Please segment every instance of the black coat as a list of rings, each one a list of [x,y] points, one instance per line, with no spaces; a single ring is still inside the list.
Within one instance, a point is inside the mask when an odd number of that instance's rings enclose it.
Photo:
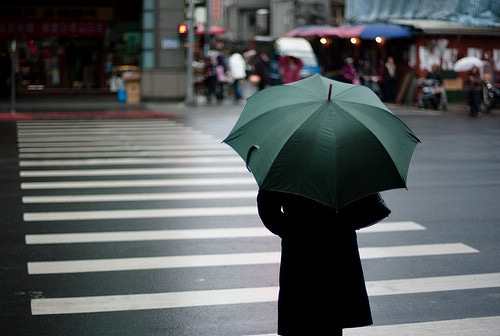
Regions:
[[[272,232],[282,238],[282,252],[280,270],[280,289],[278,303],[278,335],[304,335],[317,333],[328,334],[343,328],[366,326],[372,324],[372,319],[358,248],[355,229],[373,224],[388,216],[390,211],[377,193],[345,207],[338,212],[333,209],[302,197],[283,193],[260,190],[257,198],[259,214],[265,226]]]

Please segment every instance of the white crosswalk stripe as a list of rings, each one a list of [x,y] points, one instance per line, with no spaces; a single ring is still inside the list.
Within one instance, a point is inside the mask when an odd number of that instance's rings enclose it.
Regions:
[[[86,233],[71,233],[49,234],[34,234],[26,235],[25,239],[27,245],[42,244],[57,244],[88,243],[126,241],[141,241],[164,240],[180,240],[203,239],[217,239],[259,237],[273,237],[275,236],[264,227],[249,227],[245,228],[223,228],[180,230],[151,230],[141,231],[137,230],[133,231],[94,232]]]
[[[69,153],[86,152],[113,151],[127,151],[125,152],[148,150],[210,150],[214,149],[231,151],[227,146],[219,143],[202,143],[193,145],[185,144],[180,144],[176,145],[170,144],[133,145],[126,146],[122,144],[97,146],[88,146],[83,143],[62,143],[58,146],[51,146],[47,145],[42,147],[23,147],[19,148],[19,153],[60,153],[65,152]]]
[[[22,159],[34,159],[57,158],[86,158],[115,157],[158,157],[199,156],[201,155],[206,156],[210,155],[219,156],[235,156],[235,154],[230,152],[227,150],[213,150],[209,151],[149,151],[121,152],[90,152],[68,153],[22,153],[18,156]]]
[[[247,169],[242,166],[212,166],[210,167],[187,167],[165,168],[128,169],[84,169],[62,170],[29,170],[20,172],[20,177],[48,177],[81,176],[98,176],[147,175],[155,175],[206,174],[242,173],[247,173]]]
[[[193,164],[232,163],[237,163],[241,164],[242,160],[238,157],[234,156],[229,157],[219,156],[220,157],[202,156],[204,157],[162,158],[124,158],[106,159],[56,160],[21,160],[18,164],[22,167],[33,167],[56,166],[86,166],[109,165],[131,165],[154,164],[188,164],[195,163]]]
[[[214,255],[171,256],[161,257],[123,258],[84,260],[28,262],[28,274],[48,274],[94,272],[157,269],[197,267],[266,264],[274,264],[280,262],[280,252],[264,252],[260,253],[247,253],[239,254],[235,253]],[[362,259],[426,256],[474,253],[478,251],[466,245],[459,243],[457,244],[433,244],[411,245],[384,247],[368,247],[360,248],[360,255]]]
[[[500,316],[470,318],[451,320],[410,323],[391,325],[364,327],[360,328],[344,329],[344,336],[473,336],[497,336],[500,329]],[[249,336],[278,336],[275,334],[246,335]]]
[[[161,120],[75,120],[71,121],[26,121],[17,123],[19,158],[24,221],[29,231],[25,233],[25,243],[31,250],[43,252],[32,254],[26,265],[29,278],[43,290],[45,284],[37,280],[47,277],[56,282],[63,277],[72,277],[71,286],[61,282],[57,295],[31,299],[31,313],[35,316],[76,314],[83,319],[90,313],[141,311],[146,314],[151,310],[182,308],[187,312],[195,308],[204,310],[211,316],[218,313],[211,307],[252,307],[256,304],[275,304],[278,292],[277,273],[267,274],[265,283],[235,286],[201,281],[196,288],[180,289],[158,290],[122,287],[112,294],[97,290],[81,295],[75,285],[100,286],[84,282],[97,276],[101,279],[114,277],[127,271],[127,280],[137,273],[148,274],[162,271],[167,279],[177,279],[182,272],[197,271],[212,274],[229,274],[238,279],[237,269],[269,265],[277,271],[280,258],[279,239],[259,224],[255,202],[258,187],[239,156],[215,138],[177,122]],[[421,224],[411,221],[391,221],[377,224],[358,231],[361,258],[366,262],[380,263],[389,257],[391,262],[417,262],[464,257],[473,258],[481,253],[470,241],[433,241],[431,231]],[[402,278],[391,276],[391,267],[383,280],[368,280],[366,284],[370,298],[426,294],[433,296],[445,292],[460,296],[459,291],[500,288],[500,274],[493,271],[464,274],[453,273],[451,265],[448,271],[435,269],[432,276],[415,274]],[[500,316],[474,317],[454,320],[409,322],[409,318],[394,324],[345,330],[346,336],[452,336],[499,336]],[[245,335],[274,336],[275,325],[269,324],[266,329]],[[374,238],[389,237],[390,245],[379,243]],[[185,246],[187,251],[168,250],[169,246]],[[181,177],[150,178],[158,175],[184,175]],[[224,329],[223,334],[244,336]],[[170,326],[165,325],[165,334],[172,334]],[[193,279],[180,279],[188,285]],[[69,256],[60,253],[67,250],[72,252]]]
[[[140,294],[59,298],[34,299],[30,302],[33,315],[54,314],[89,313],[113,311],[141,310],[220,305],[277,301],[278,287],[260,287],[258,288],[249,288],[179,292]],[[446,291],[498,287],[500,283],[500,273],[490,273],[488,274],[481,274],[450,276],[417,278],[392,280],[367,281],[366,285],[369,297],[421,293],[439,292]]]
[[[182,125],[174,121],[160,120],[98,120],[94,121],[90,120],[70,120],[72,121],[64,120],[36,121],[18,121],[17,124],[18,127],[40,127],[44,129],[48,127],[55,126],[69,127],[74,126],[74,127],[91,126],[95,127],[102,126],[110,126],[114,127],[127,126],[133,125],[142,127],[146,126],[153,127],[158,126],[160,123],[162,126],[169,125]]]
[[[69,151],[70,150],[79,151],[86,148],[93,148],[100,149],[108,147],[130,148],[131,149],[147,148],[152,149],[156,148],[165,149],[191,149],[214,148],[225,147],[220,142],[214,141],[207,142],[205,139],[195,139],[189,138],[182,142],[172,141],[164,142],[155,140],[131,141],[127,139],[119,140],[95,141],[88,141],[84,142],[80,141],[54,142],[46,142],[40,143],[36,142],[20,143],[18,145],[20,153],[26,150],[42,150],[48,152],[52,152],[51,149],[57,149],[53,151],[59,151],[60,148],[64,148]]]
[[[147,218],[168,218],[191,217],[222,216],[230,216],[257,215],[257,208],[253,206],[244,206],[242,207],[216,207],[194,208],[176,208],[162,209],[118,210],[77,211],[69,212],[57,211],[59,212],[33,212],[24,214],[24,221],[63,221],[67,220],[71,221],[86,220],[121,219],[134,218],[132,219]]]
[[[123,152],[90,152],[68,153],[22,153],[18,156],[22,159],[34,159],[57,158],[85,158],[92,157],[90,158],[109,157],[165,157],[188,156],[205,156],[209,155],[220,156],[225,156],[227,155],[234,156],[235,154],[227,150],[222,149],[220,150],[205,150],[201,151],[197,150],[189,151],[145,151]]]
[[[262,226],[258,227],[238,228],[224,228],[181,230],[146,230],[99,232],[71,233],[37,234],[32,234],[26,235],[26,244],[60,244],[83,243],[109,242],[124,241],[142,241],[165,240],[208,239],[234,238],[255,237],[266,237],[273,236],[272,233]],[[362,234],[368,233],[415,231],[426,230],[423,226],[413,222],[387,222],[361,229],[358,233]]]
[[[183,178],[134,180],[92,181],[51,182],[25,182],[21,183],[21,189],[29,190],[36,189],[62,189],[101,188],[117,188],[140,187],[177,186],[201,186],[208,185],[212,186],[229,185],[253,185],[255,182],[252,177],[236,177],[232,178]]]
[[[216,199],[235,199],[246,198],[255,199],[257,195],[257,191],[253,190],[242,190],[238,191],[220,191],[198,192],[180,192],[158,193],[138,193],[116,194],[104,194],[82,195],[47,196],[24,196],[22,199],[23,203],[28,204],[53,203],[72,203],[95,202],[122,202],[135,201],[133,202],[146,201],[173,200],[193,200]]]
[[[71,129],[71,134],[106,134],[113,130],[114,133],[121,132],[126,132],[147,134],[149,132],[173,132],[171,131],[177,132],[182,131],[200,134],[202,133],[189,127],[170,125],[166,126],[155,126],[145,129],[142,127],[88,127],[84,128],[80,127]],[[18,127],[18,137],[27,137],[35,135],[42,135],[67,134],[68,129],[58,126],[54,128],[43,127],[42,129]]]
[[[76,141],[89,142],[126,139],[129,141],[143,140],[164,141],[178,140],[183,134],[150,134],[138,135],[116,134],[99,136],[94,135],[82,136],[77,135],[73,136],[68,135],[64,136],[51,136],[29,137],[22,137],[18,138],[19,142],[24,144],[28,143],[53,142]],[[191,138],[202,141],[213,141],[213,137],[206,135],[196,135]]]
[[[140,137],[149,135],[155,137],[165,135],[190,136],[199,136],[202,138],[206,137],[207,135],[195,130],[183,128],[175,128],[172,127],[168,128],[152,128],[147,130],[131,129],[95,129],[97,130],[89,129],[87,130],[75,129],[71,131],[71,137],[77,136],[78,137],[90,137],[108,135],[111,131],[114,136],[129,136],[131,137],[140,136]],[[67,131],[63,130],[37,131],[30,130],[26,131],[18,131],[18,139],[28,140],[32,138],[45,138],[67,136]]]

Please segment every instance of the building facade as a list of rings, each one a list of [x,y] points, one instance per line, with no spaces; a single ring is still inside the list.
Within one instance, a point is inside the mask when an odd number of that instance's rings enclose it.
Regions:
[[[227,35],[228,39],[235,41],[247,41],[251,40],[256,36],[267,36],[273,38],[280,37],[290,30],[300,25],[325,24],[331,23],[330,6],[331,1],[327,0],[224,0],[224,24],[228,32]]]
[[[142,97],[149,98],[182,99],[185,94],[185,47],[178,38],[177,28],[180,23],[185,21],[185,0],[133,0],[124,2],[117,0],[74,0],[70,1],[54,0],[19,0],[14,2],[6,1],[0,3],[0,95],[7,96],[10,91],[11,63],[11,47],[15,40],[16,50],[16,89],[19,96],[34,95],[114,94],[113,82],[123,69],[140,69],[141,73]]]
[[[179,39],[177,30],[180,23],[185,22],[186,14],[186,5],[184,0],[143,0],[142,13],[142,29],[143,33],[142,40],[142,76],[141,80],[142,96],[146,99],[183,99],[186,93],[186,54],[185,47]]]

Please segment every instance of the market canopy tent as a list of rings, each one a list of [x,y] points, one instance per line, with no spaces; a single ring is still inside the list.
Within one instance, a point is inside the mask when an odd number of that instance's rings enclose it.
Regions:
[[[286,33],[285,36],[290,37],[306,37],[327,36],[333,36],[335,31],[336,27],[331,26],[327,25],[309,25],[305,26],[298,27]]]
[[[379,37],[386,39],[401,38],[407,38],[412,36],[413,34],[410,28],[401,25],[381,23],[373,23],[375,24],[351,25],[346,25],[335,27],[326,25],[316,26],[304,26],[296,28],[287,33],[286,36],[305,37],[319,36],[326,37],[334,37],[345,38],[358,37],[362,39],[372,39]]]

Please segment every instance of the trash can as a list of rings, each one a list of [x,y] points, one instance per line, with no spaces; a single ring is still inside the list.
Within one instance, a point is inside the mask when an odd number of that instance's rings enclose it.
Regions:
[[[140,70],[137,66],[120,66],[119,69],[121,73],[121,77],[122,77],[126,94],[126,104],[139,104],[141,100],[141,92],[140,81],[141,77]]]

